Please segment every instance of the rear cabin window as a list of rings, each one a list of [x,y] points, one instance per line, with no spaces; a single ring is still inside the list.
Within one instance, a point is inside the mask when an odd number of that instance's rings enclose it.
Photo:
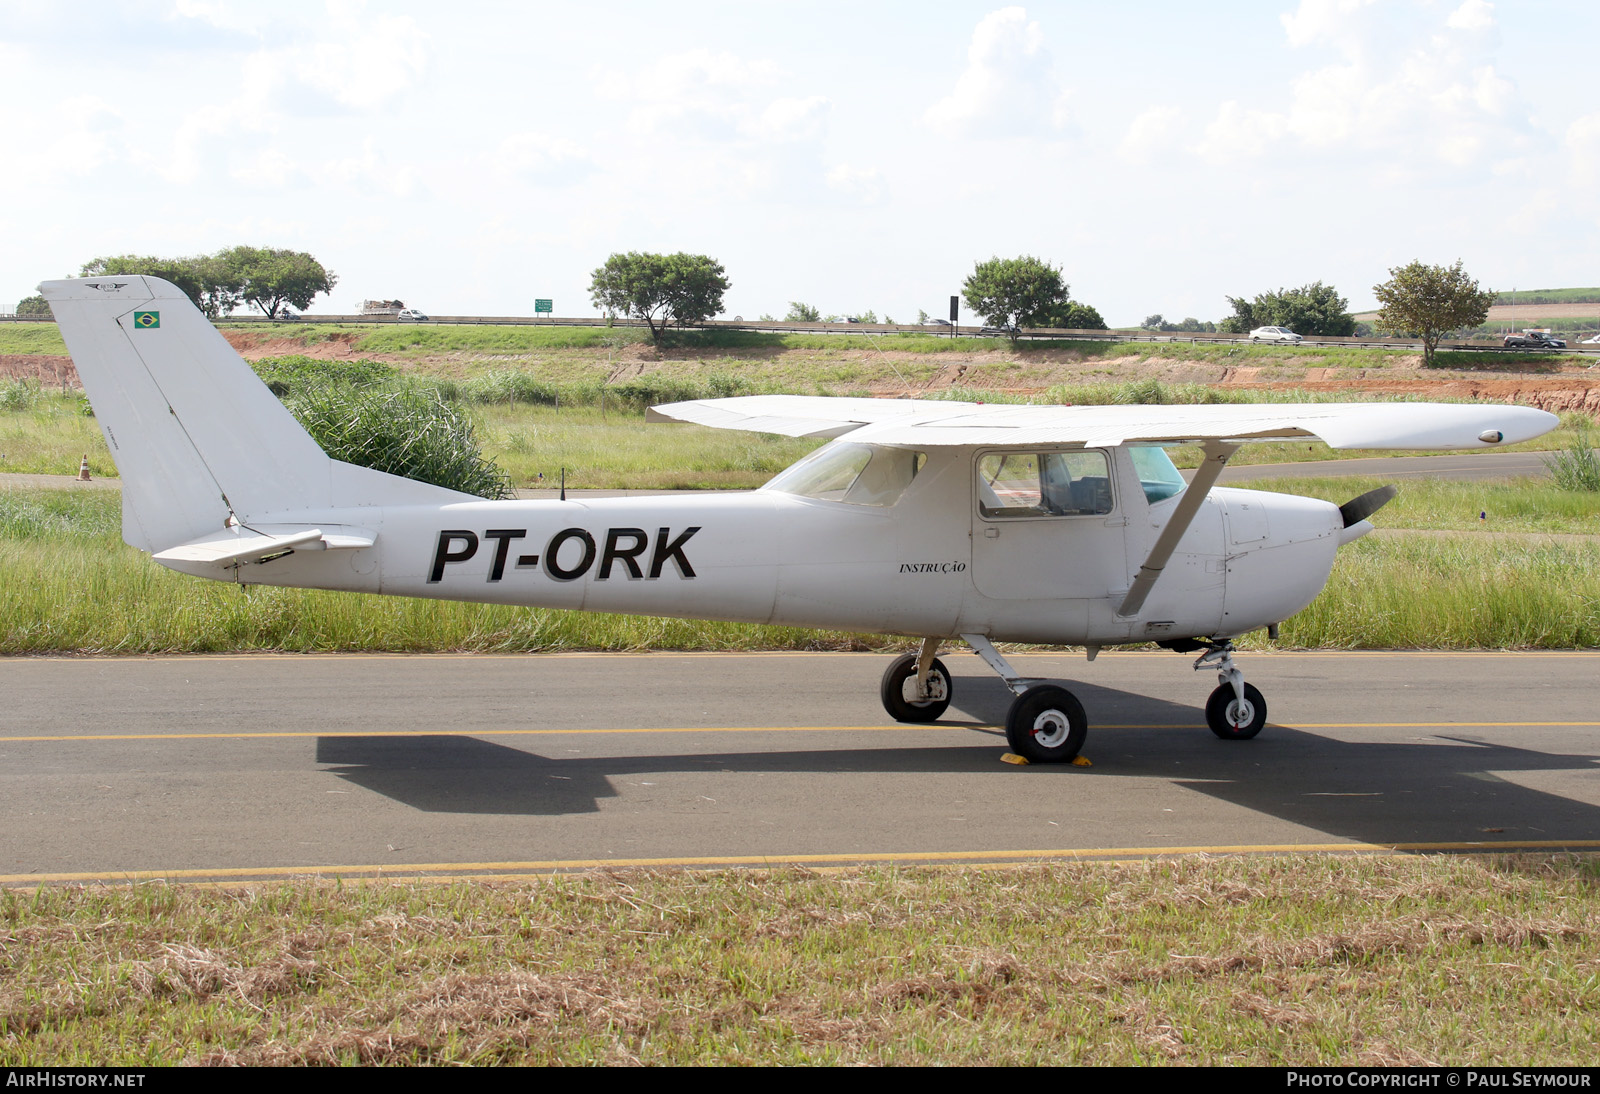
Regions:
[[[779,474],[762,488],[815,499],[878,507],[893,506],[927,460],[924,453],[912,450],[860,444],[835,442],[818,450]]]
[[[989,453],[979,456],[977,467],[980,515],[989,520],[1023,517],[1107,515],[1112,511],[1112,496],[1106,455],[1099,450],[1077,450],[1062,452],[1017,452]]]

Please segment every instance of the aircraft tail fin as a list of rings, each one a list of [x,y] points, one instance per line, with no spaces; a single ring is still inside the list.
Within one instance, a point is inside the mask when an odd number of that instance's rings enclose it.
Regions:
[[[153,276],[123,275],[51,281],[41,284],[123,479],[124,540],[153,554],[235,523],[248,523],[302,510],[362,504],[375,505],[463,499],[462,494],[331,460],[178,287]]]

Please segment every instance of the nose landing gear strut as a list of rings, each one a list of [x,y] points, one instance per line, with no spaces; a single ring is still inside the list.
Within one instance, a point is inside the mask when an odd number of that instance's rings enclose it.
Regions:
[[[1246,740],[1255,737],[1265,725],[1267,710],[1261,691],[1244,681],[1243,674],[1233,662],[1234,643],[1231,639],[1206,641],[1207,650],[1194,662],[1194,670],[1201,671],[1213,662],[1218,671],[1219,686],[1211,693],[1205,706],[1208,725],[1216,736],[1225,740]]]

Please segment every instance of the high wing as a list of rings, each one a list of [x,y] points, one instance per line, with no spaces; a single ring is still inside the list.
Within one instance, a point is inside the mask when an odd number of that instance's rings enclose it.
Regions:
[[[1399,403],[1057,406],[1026,406],[928,400],[902,400],[769,395],[679,402],[650,408],[649,421],[674,421],[799,437],[835,438],[849,433],[852,441],[908,446],[959,446],[1037,444],[1098,447],[1137,443],[1230,443],[1315,437],[1337,449],[1372,448],[1400,449],[1491,448],[1537,437],[1553,428],[1558,419],[1545,411],[1512,405]]]

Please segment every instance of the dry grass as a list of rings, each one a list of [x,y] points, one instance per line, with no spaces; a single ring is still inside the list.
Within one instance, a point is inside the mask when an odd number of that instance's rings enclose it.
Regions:
[[[278,884],[234,891],[158,887],[41,890],[0,896],[0,1064],[905,1063],[1587,1064],[1600,1026],[1600,963],[1594,862],[1574,857],[1374,858],[1305,856],[1066,865],[993,871],[863,869],[825,876],[804,870],[598,873],[488,886]]]

